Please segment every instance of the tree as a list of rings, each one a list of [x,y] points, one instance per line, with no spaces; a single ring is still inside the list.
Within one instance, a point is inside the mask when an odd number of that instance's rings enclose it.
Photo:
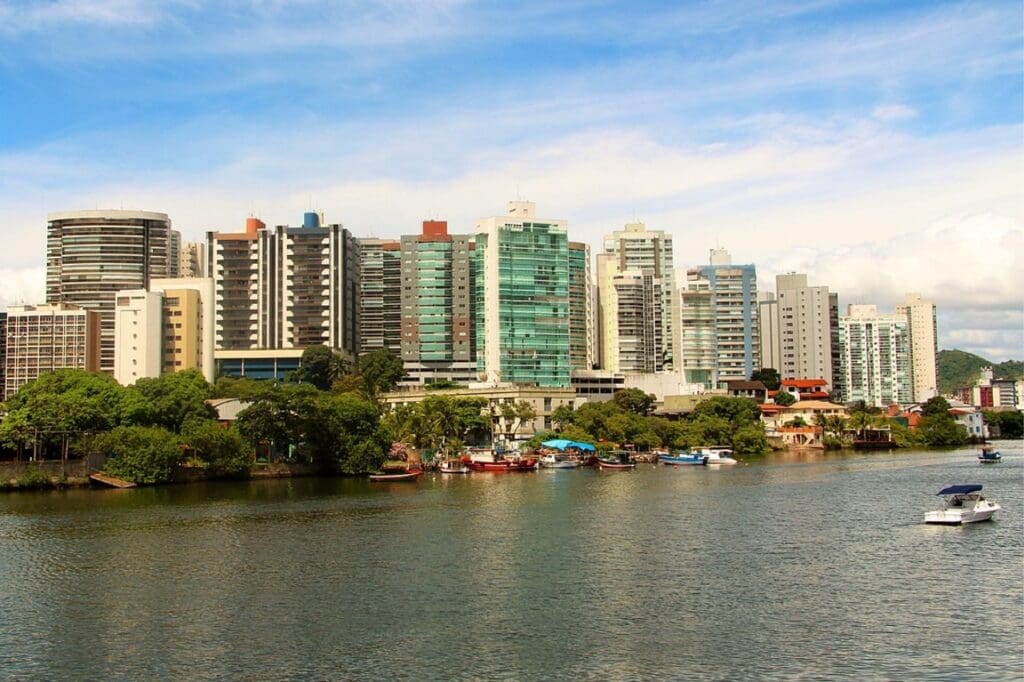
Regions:
[[[756,455],[765,453],[769,449],[766,435],[762,426],[758,424],[748,424],[737,429],[732,438],[732,445],[733,449],[737,454]]]
[[[511,443],[521,427],[528,422],[532,422],[537,416],[536,412],[531,403],[522,400],[514,405],[506,403],[502,404],[500,409],[504,428],[504,432],[507,442]]]
[[[112,377],[80,370],[64,369],[42,375],[17,391],[4,405],[7,414],[0,426],[0,442],[20,453],[28,448],[43,457],[47,446],[58,451],[63,459],[75,448],[74,444],[82,435],[107,431],[115,427],[121,420],[121,408],[126,392]]]
[[[1024,438],[1024,414],[1016,410],[1002,411],[986,410],[983,412],[985,423],[989,425],[993,436],[998,438],[1013,439],[1019,439]]]
[[[922,417],[931,417],[949,414],[950,404],[946,399],[940,396],[936,396],[931,398],[922,405]]]
[[[134,401],[134,407],[130,414],[125,413],[125,422],[131,424],[160,426],[179,434],[186,422],[192,420],[209,420],[215,418],[215,412],[205,401],[212,396],[213,388],[205,379],[199,370],[191,369],[167,374],[157,378],[146,378],[140,379],[128,389],[129,394],[135,392],[149,402],[149,409],[134,396],[129,399]]]
[[[107,456],[103,471],[115,477],[132,482],[142,484],[164,483],[172,479],[175,467],[182,460],[182,451],[179,439],[176,435],[161,427],[127,426],[120,426],[112,430],[98,435],[92,441],[92,449]]]
[[[362,377],[365,395],[374,401],[380,393],[392,390],[404,375],[404,366],[402,360],[388,350],[382,348],[362,355],[359,359],[359,372]]]
[[[341,357],[330,348],[323,345],[307,347],[302,354],[297,376],[300,382],[311,384],[321,391],[325,391],[329,389],[334,381],[346,373],[344,363]]]
[[[757,421],[760,416],[760,410],[756,401],[749,398],[715,396],[697,404],[693,413],[694,417],[709,416],[721,417],[735,423],[747,423]]]
[[[558,431],[568,426],[573,424],[574,414],[573,408],[567,404],[562,404],[553,411],[551,415],[551,420]]]
[[[751,373],[750,381],[759,381],[764,385],[767,390],[773,391],[778,390],[781,384],[781,378],[777,369],[773,368],[762,368]]]
[[[798,400],[789,392],[780,390],[775,394],[774,399],[775,404],[786,407],[793,405]]]
[[[238,432],[236,428],[225,427],[213,421],[207,421],[190,426],[182,436],[188,448],[216,474],[224,476],[236,476],[248,472],[252,464],[252,450]]]
[[[642,416],[650,415],[653,411],[656,400],[655,396],[647,393],[638,388],[627,388],[615,392],[612,401],[616,406],[623,410],[629,411]]]

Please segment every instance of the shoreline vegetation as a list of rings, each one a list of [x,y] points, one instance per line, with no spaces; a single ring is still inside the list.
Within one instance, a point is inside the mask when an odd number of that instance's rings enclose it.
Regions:
[[[380,396],[395,387],[403,372],[401,360],[383,349],[362,355],[353,367],[325,346],[304,350],[300,370],[286,382],[221,378],[211,385],[194,369],[122,386],[109,376],[77,370],[58,370],[24,386],[2,406],[6,414],[0,427],[0,489],[11,490],[86,485],[93,471],[139,485],[300,475],[363,475],[381,471],[389,460],[406,460],[408,451],[436,454],[440,459],[459,454],[465,447],[520,442],[528,449],[554,437],[593,443],[600,453],[627,445],[639,453],[660,449],[675,451],[710,445],[725,445],[742,457],[754,457],[772,451],[755,399],[717,396],[704,400],[678,421],[654,415],[654,397],[638,389],[621,390],[609,401],[557,407],[551,414],[551,430],[519,433],[538,416],[527,402],[490,409],[484,399],[453,397],[439,391],[418,403],[385,410]],[[822,429],[826,450],[844,447],[856,432],[879,427],[890,428],[894,445],[899,448],[957,446],[969,443],[965,429],[949,415],[946,400],[937,397],[925,403],[921,423],[914,431],[866,406],[851,405],[849,419],[823,418],[813,425]],[[221,423],[209,400],[235,397],[248,403],[232,424]]]

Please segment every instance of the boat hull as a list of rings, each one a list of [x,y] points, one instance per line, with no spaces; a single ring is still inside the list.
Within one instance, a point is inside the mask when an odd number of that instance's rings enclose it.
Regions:
[[[954,510],[950,509],[928,512],[925,516],[925,523],[936,525],[961,525],[988,521],[992,520],[994,515],[1001,507],[996,504],[991,504],[979,509],[963,510]]]
[[[663,464],[676,466],[683,465],[702,465],[706,463],[706,458],[692,455],[681,455],[677,456],[667,455],[658,455],[658,461]]]
[[[598,467],[603,470],[609,470],[613,471],[624,470],[636,469],[636,464],[631,462],[629,463],[620,463],[604,462],[599,459],[597,463]]]
[[[543,468],[552,469],[574,469],[578,467],[579,463],[575,461],[559,461],[552,463],[541,461],[539,465]]]
[[[374,482],[410,482],[415,481],[423,474],[422,470],[400,474],[370,474],[369,479]]]
[[[496,472],[524,472],[536,470],[537,466],[536,460],[529,459],[521,462],[502,461],[500,462],[481,462],[471,461],[465,463],[473,471]]]

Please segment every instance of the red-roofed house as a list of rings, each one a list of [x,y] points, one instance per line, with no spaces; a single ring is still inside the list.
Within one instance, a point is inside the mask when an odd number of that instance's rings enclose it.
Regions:
[[[786,379],[781,382],[780,389],[789,393],[798,400],[826,400],[830,397],[827,390],[828,382],[823,379]]]

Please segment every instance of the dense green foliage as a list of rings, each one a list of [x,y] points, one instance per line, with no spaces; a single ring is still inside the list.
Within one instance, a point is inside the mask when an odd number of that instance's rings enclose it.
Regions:
[[[650,415],[654,410],[656,399],[654,395],[645,392],[638,388],[627,388],[615,392],[612,400],[620,409],[638,414],[644,416]]]
[[[1009,439],[1019,439],[1024,438],[1024,414],[1016,410],[999,411],[987,410],[983,412],[985,421],[990,427],[993,432],[994,437]]]
[[[761,381],[767,390],[773,391],[778,390],[781,384],[781,376],[777,369],[773,368],[763,368],[752,372],[750,379],[752,381]]]
[[[198,370],[190,369],[179,372],[166,374],[158,378],[142,378],[128,389],[122,408],[123,422],[130,424],[159,426],[180,434],[187,422],[204,422],[215,418],[215,413],[205,401],[212,396],[212,387]]]
[[[779,391],[774,397],[774,403],[783,406],[789,406],[798,401],[795,396],[787,391]]]
[[[334,381],[347,374],[345,363],[341,356],[327,346],[318,345],[305,348],[301,357],[299,369],[296,374],[296,378],[301,382],[311,384],[319,390],[326,390],[331,387]]]
[[[196,458],[216,474],[223,476],[239,476],[249,471],[252,463],[252,449],[245,441],[234,427],[227,427],[212,421],[192,422],[183,435],[183,439],[192,457]]]
[[[107,454],[107,458],[102,471],[120,479],[142,484],[161,483],[171,481],[175,467],[182,458],[182,449],[179,437],[161,427],[119,426],[112,430],[98,435],[92,441],[92,446],[100,453]]]
[[[428,397],[417,403],[400,405],[382,419],[383,426],[393,441],[406,443],[418,449],[440,449],[445,453],[456,451],[464,445],[488,443],[492,436],[490,419],[483,411],[487,404],[487,400],[480,398],[457,398],[441,395]]]
[[[383,461],[389,442],[379,423],[377,405],[353,393],[338,394],[319,390],[308,384],[282,384],[270,386],[239,414],[237,426],[239,432],[251,445],[272,458],[282,457],[290,460],[312,463],[325,472],[356,473],[376,470]]]
[[[937,356],[938,388],[940,393],[947,394],[960,388],[974,384],[979,377],[983,367],[992,367],[994,378],[1005,379],[1020,379],[1024,373],[1024,362],[1011,360],[1001,363],[993,363],[977,355],[959,350],[941,350]]]
[[[375,399],[383,392],[393,390],[404,374],[404,365],[401,359],[386,349],[379,349],[359,356],[358,369],[363,382],[363,391],[367,398]]]
[[[760,413],[756,401],[751,399],[717,396],[701,402],[687,419],[675,421],[653,416],[644,416],[632,410],[623,408],[620,401],[586,403],[574,411],[560,408],[551,416],[557,431],[539,434],[529,442],[533,446],[552,437],[595,443],[601,450],[631,444],[642,450],[660,447],[674,449],[685,449],[705,445],[729,445],[739,454],[761,454],[768,449],[767,440],[759,418]]]

